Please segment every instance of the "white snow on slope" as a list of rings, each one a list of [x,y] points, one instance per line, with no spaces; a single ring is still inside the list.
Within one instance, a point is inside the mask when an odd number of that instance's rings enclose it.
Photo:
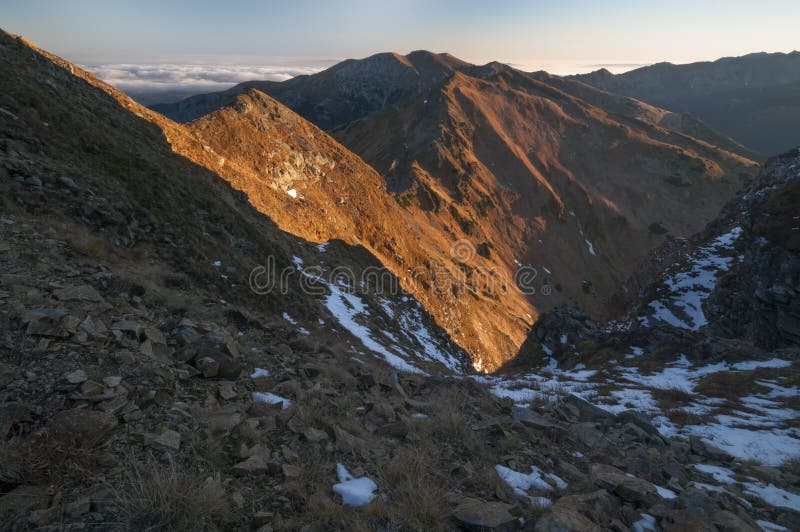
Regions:
[[[562,479],[553,473],[543,473],[537,466],[531,466],[531,473],[521,473],[502,465],[496,465],[495,468],[498,475],[507,485],[512,488],[517,495],[525,496],[527,491],[532,488],[543,491],[551,491],[555,488],[560,489],[565,489],[568,485]],[[548,483],[546,479],[551,480]]]
[[[650,302],[649,306],[652,311],[652,319],[665,322],[673,326],[693,330],[697,330],[708,323],[702,309],[702,304],[708,297],[715,287],[718,275],[729,269],[735,258],[723,255],[733,250],[733,243],[741,235],[741,228],[737,227],[713,240],[709,245],[699,248],[689,257],[689,270],[676,273],[664,280],[668,293],[663,298]],[[678,309],[684,317],[679,317],[672,309]]]
[[[342,497],[342,501],[344,505],[354,507],[362,506],[368,503],[374,499],[377,488],[377,483],[366,477],[356,478],[352,476],[343,464],[337,464],[336,469],[339,483],[333,485],[332,490]]]
[[[509,398],[521,406],[539,402],[553,402],[566,394],[574,394],[614,414],[630,409],[640,410],[653,416],[653,424],[664,437],[695,435],[741,460],[755,460],[766,465],[776,466],[800,456],[800,429],[791,426],[791,421],[800,418],[800,413],[790,408],[784,408],[775,399],[797,395],[797,387],[783,387],[769,380],[756,381],[770,391],[748,395],[737,399],[739,408],[731,408],[723,398],[702,396],[694,390],[702,377],[719,372],[746,371],[762,368],[783,368],[792,363],[784,359],[756,360],[734,363],[722,362],[695,367],[683,354],[657,373],[643,374],[635,367],[622,367],[604,371],[602,382],[611,386],[598,388],[597,379],[587,380],[587,376],[593,376],[594,370],[560,370],[554,360],[539,372],[512,378],[489,376],[472,377],[488,386],[491,393],[502,398]],[[666,416],[653,396],[652,391],[678,389],[697,398],[680,409],[710,418],[708,423],[701,425],[676,425]]]
[[[291,406],[291,402],[289,399],[267,392],[253,392],[252,396],[253,402],[261,402],[269,404],[281,404],[283,411],[287,409]]]
[[[255,379],[261,377],[268,377],[270,374],[269,370],[261,368],[254,368],[254,370],[250,376],[251,378]]]
[[[689,425],[680,428],[679,433],[699,436],[705,441],[721,449],[740,460],[753,460],[768,466],[778,466],[790,460],[800,457],[800,430],[795,428],[781,429],[774,428],[770,430],[741,428],[726,424],[724,422],[710,423],[703,425]]]
[[[385,361],[398,370],[412,373],[425,374],[422,370],[412,365],[403,357],[391,352],[382,344],[373,339],[370,329],[356,320],[359,316],[362,320],[370,318],[368,310],[361,298],[338,286],[332,284],[328,286],[332,292],[325,298],[325,303],[330,312],[335,316],[340,325],[346,329],[363,343],[366,348],[383,357]]]

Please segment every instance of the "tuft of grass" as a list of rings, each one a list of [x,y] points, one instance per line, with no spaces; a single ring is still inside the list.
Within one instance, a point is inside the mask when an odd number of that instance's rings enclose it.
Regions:
[[[446,528],[450,510],[448,503],[444,480],[437,471],[433,456],[425,450],[405,448],[393,456],[379,475],[378,485],[390,487],[385,511],[390,522],[399,530],[442,530]]]
[[[0,441],[0,484],[7,484],[14,485],[19,483],[24,479],[25,473],[25,466],[24,451],[19,445],[4,441]]]
[[[725,398],[729,400],[736,400],[743,396],[750,395],[757,393],[765,393],[769,392],[769,388],[756,383],[757,376],[751,371],[728,371],[709,374],[701,379],[695,389],[699,393],[708,396]]]
[[[665,411],[671,410],[689,404],[693,399],[693,395],[685,390],[684,389],[675,387],[676,388],[656,389],[652,389],[651,392],[653,398],[658,402],[661,409]]]
[[[173,463],[165,466],[154,463],[143,465],[135,463],[131,459],[127,473],[121,485],[116,487],[113,491],[114,498],[122,514],[123,528],[131,530],[203,530],[208,531],[217,530],[229,520],[231,514],[229,504],[221,481],[218,476],[206,477],[199,472],[181,468]]]

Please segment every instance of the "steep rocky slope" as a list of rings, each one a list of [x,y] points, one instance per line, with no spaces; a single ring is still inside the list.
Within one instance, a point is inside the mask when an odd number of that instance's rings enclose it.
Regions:
[[[401,286],[411,292],[478,364],[488,369],[513,355],[524,337],[535,313],[522,293],[511,286],[502,299],[481,285],[481,279],[472,279],[462,274],[463,264],[453,253],[453,235],[414,218],[388,194],[383,179],[360,159],[310,123],[262,93],[252,91],[238,97],[233,105],[201,118],[189,125],[188,130],[203,146],[204,150],[178,149],[192,159],[214,168],[236,188],[245,192],[254,206],[271,217],[284,229],[308,239],[323,241],[334,238],[364,245],[400,278]]]
[[[800,118],[800,52],[795,51],[788,54],[778,53],[771,54],[759,53],[721,59],[711,62],[702,62],[680,65],[661,63],[617,75],[603,70],[575,77],[581,81],[604,90],[633,97],[648,103],[680,113],[689,112],[749,148],[767,155],[779,153],[796,146],[800,141],[796,125]]]
[[[522,265],[534,267],[539,274],[537,293],[530,296],[535,308],[542,310],[570,300],[598,316],[607,313],[611,296],[649,250],[661,243],[665,234],[688,235],[700,230],[751,174],[756,163],[694,138],[657,125],[659,110],[639,105],[640,113],[606,111],[549,84],[512,69],[501,69],[478,78],[458,72],[426,97],[419,96],[393,105],[334,131],[334,135],[379,171],[404,207],[416,217],[479,247],[492,268],[511,279]],[[601,102],[590,88],[586,94]]]
[[[650,248],[660,243],[665,233],[689,234],[701,228],[740,185],[754,163],[674,131],[688,132],[745,154],[747,150],[695,120],[571,81],[539,74],[539,80],[497,62],[478,67],[439,53],[415,52],[406,56],[382,54],[360,61],[349,61],[318,74],[282,83],[245,83],[224,93],[196,97],[181,104],[192,110],[191,116],[181,114],[176,106],[156,108],[181,119],[197,119],[188,128],[202,145],[176,149],[202,164],[215,169],[287,230],[315,241],[335,237],[364,244],[388,266],[482,368],[489,369],[513,356],[539,311],[573,300],[599,316],[608,312],[610,295]],[[263,89],[321,127],[348,122],[334,131],[337,138],[380,172],[380,176],[306,122],[251,87]],[[284,137],[267,123],[276,119],[297,133]],[[397,201],[383,194],[383,180]],[[297,202],[283,192],[302,195]],[[202,118],[198,114],[226,106]]]
[[[452,236],[416,222],[386,193],[383,181],[370,167],[319,129],[257,90],[241,95],[231,106],[188,126],[176,123],[138,104],[123,94],[86,73],[64,63],[78,75],[112,95],[125,108],[161,128],[175,152],[216,173],[247,194],[252,205],[272,219],[281,229],[318,243],[333,238],[364,246],[398,277],[398,285],[412,294],[459,346],[467,350],[474,364],[487,369],[495,367],[515,354],[531,325],[536,313],[520,291],[508,288],[509,280],[504,280],[508,296],[501,300],[496,293],[500,288],[463,276],[463,264],[454,256]],[[395,290],[394,284],[378,279],[387,291]]]
[[[757,152],[738,143],[726,135],[716,130],[690,113],[672,111],[646,103],[632,97],[600,89],[576,78],[555,76],[542,72],[533,72],[531,76],[604,110],[610,113],[640,120],[649,124],[672,130],[701,140],[752,160],[757,160],[761,157]]]

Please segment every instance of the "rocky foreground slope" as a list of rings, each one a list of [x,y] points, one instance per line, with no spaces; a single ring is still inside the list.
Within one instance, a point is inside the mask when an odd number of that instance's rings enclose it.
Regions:
[[[366,250],[335,242],[319,246],[282,232],[217,175],[177,154],[163,136],[177,143],[183,130],[147,119],[137,107],[76,68],[3,33],[0,39],[0,255],[0,525],[3,529],[324,530],[450,529],[617,530],[675,529],[742,530],[797,528],[797,468],[790,462],[761,464],[729,456],[701,436],[683,439],[663,434],[645,412],[626,411],[634,402],[600,408],[570,393],[566,373],[538,388],[544,395],[503,396],[511,381],[466,375],[466,361],[409,295],[357,290],[329,272],[342,264],[356,271],[379,265]],[[291,274],[283,290],[271,291],[248,275],[270,255]],[[755,356],[743,367],[787,371],[784,363]],[[790,386],[766,376],[767,388]],[[570,380],[593,380],[584,372]]]
[[[762,477],[734,475],[729,466],[706,469],[732,493],[760,493],[763,499],[796,512],[800,506],[796,466],[800,450],[798,388],[800,369],[797,296],[800,292],[797,201],[800,182],[800,149],[769,160],[761,176],[744,194],[729,203],[706,230],[685,242],[670,242],[653,253],[645,268],[624,286],[624,297],[630,310],[623,320],[599,325],[578,309],[563,307],[541,318],[506,377],[488,379],[496,394],[530,404],[559,386],[611,412],[632,407],[650,414],[661,436],[679,435],[713,445],[740,461],[758,462],[773,467],[771,482]],[[786,528],[797,528],[797,514],[787,514]]]

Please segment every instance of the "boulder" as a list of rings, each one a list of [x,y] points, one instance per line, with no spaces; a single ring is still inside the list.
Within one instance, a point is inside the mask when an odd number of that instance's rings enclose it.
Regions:
[[[576,508],[572,508],[565,505],[555,505],[548,509],[536,523],[534,529],[537,532],[600,532],[602,529],[588,518],[580,513]]]
[[[603,422],[613,420],[615,416],[609,412],[573,394],[569,394],[561,401],[565,406],[573,408],[578,414],[578,420],[582,422]]]
[[[59,301],[79,301],[99,303],[104,301],[103,298],[96,289],[89,285],[79,285],[56,290],[52,293]]]
[[[628,475],[615,467],[603,464],[594,464],[591,468],[591,475],[593,483],[597,486],[615,494],[625,501],[639,505],[650,506],[656,503],[660,500],[656,487],[651,483],[643,479]]]
[[[518,406],[514,406],[512,409],[512,418],[521,423],[528,426],[539,429],[549,429],[558,428],[558,425],[552,421],[536,413],[529,408]]]
[[[599,449],[605,449],[611,446],[612,443],[598,427],[597,423],[589,422],[577,423],[572,424],[568,427],[567,431],[575,440],[588,448]]]
[[[632,410],[627,410],[617,415],[617,419],[621,424],[631,423],[649,435],[660,439],[660,434],[647,415],[643,412]]]
[[[22,321],[26,328],[26,334],[34,336],[68,337],[70,333],[65,325],[67,314],[63,310],[55,309],[37,309],[26,312],[22,317]]]
[[[712,524],[721,532],[757,532],[759,529],[746,522],[735,514],[727,510],[723,510],[715,513],[712,517]]]
[[[515,529],[518,520],[508,512],[513,507],[507,504],[495,502],[487,502],[475,499],[464,499],[455,508],[452,514],[456,521],[466,530],[481,531],[510,531]]]
[[[590,493],[583,493],[565,496],[558,499],[554,505],[556,507],[576,510],[588,518],[594,523],[609,524],[612,520],[620,518],[621,506],[619,500],[604,489],[600,489]]]

